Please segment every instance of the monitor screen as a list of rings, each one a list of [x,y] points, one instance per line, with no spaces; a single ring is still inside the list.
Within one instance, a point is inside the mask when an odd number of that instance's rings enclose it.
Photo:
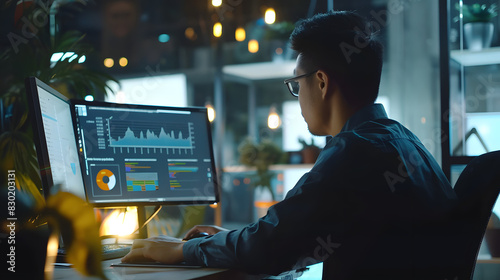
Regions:
[[[69,100],[54,89],[33,77],[26,79],[26,88],[27,98],[33,124],[33,129],[35,137],[35,143],[40,170],[44,195],[48,196],[53,185],[60,185],[60,190],[70,192],[84,199],[85,199],[85,193],[81,171],[79,157],[77,150],[76,140],[71,114],[71,106]]]
[[[82,170],[88,202],[102,206],[154,204],[204,204],[218,202],[218,195],[210,125],[205,107],[167,107],[79,101],[74,101],[74,119]]]

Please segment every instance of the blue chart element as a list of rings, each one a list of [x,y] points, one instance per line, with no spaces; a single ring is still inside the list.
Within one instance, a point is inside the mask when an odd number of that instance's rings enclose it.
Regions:
[[[169,177],[172,178],[176,178],[176,174],[181,173],[190,173],[197,172],[199,168],[197,167],[192,167],[176,166],[172,166],[170,163],[168,168],[169,172]]]
[[[158,190],[159,183],[158,182],[158,174],[155,172],[150,172],[138,173],[133,172],[129,173],[126,173],[127,187],[127,191],[154,191]]]
[[[74,163],[70,163],[71,168],[74,175],[76,175],[76,164]]]
[[[189,179],[188,180],[192,178],[191,174],[198,172],[199,168],[197,167],[184,166],[183,163],[169,163],[168,165],[168,169],[170,181],[170,188],[173,189],[181,187],[185,183],[187,178],[189,177]],[[180,178],[178,177],[180,174]]]
[[[168,134],[167,135],[162,127],[158,137],[151,131],[147,129],[145,137],[142,131],[140,132],[139,137],[135,136],[133,131],[129,128],[127,128],[124,137],[118,137],[118,141],[112,138],[110,140],[110,147],[143,147],[150,148],[154,147],[165,148],[192,148],[191,136],[184,138],[181,131],[178,133],[178,137],[176,137],[174,131]]]

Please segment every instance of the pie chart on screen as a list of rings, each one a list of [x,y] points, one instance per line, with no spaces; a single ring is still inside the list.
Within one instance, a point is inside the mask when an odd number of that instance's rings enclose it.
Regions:
[[[115,175],[109,170],[107,169],[103,169],[98,172],[98,173],[96,177],[96,182],[99,188],[105,191],[109,191],[113,189],[115,187],[116,183],[116,179]]]

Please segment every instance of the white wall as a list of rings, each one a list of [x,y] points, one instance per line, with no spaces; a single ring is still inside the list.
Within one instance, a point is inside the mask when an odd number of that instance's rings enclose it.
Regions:
[[[183,107],[187,106],[187,91],[186,78],[184,74],[172,74],[174,75],[151,76],[137,78],[125,79],[120,79],[120,87],[115,83],[109,84],[115,91],[115,93],[109,93],[105,100],[109,102],[150,105]]]
[[[309,144],[313,138],[317,147],[323,148],[326,141],[324,137],[313,136],[309,131],[306,123],[301,113],[300,106],[298,101],[285,101],[282,106],[282,110],[283,146],[283,151],[298,151],[302,149],[302,146],[297,139],[302,138],[306,140]]]

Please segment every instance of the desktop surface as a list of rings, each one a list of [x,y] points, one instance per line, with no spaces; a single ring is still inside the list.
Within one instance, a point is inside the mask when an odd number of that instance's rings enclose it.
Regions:
[[[160,279],[174,279],[178,280],[197,279],[246,279],[250,280],[257,279],[262,279],[262,276],[256,275],[251,275],[235,270],[229,269],[207,268],[167,268],[161,267],[157,268],[145,267],[111,267],[113,263],[121,262],[119,258],[102,262],[105,274],[110,280],[127,279],[155,280]],[[55,266],[53,277],[54,280],[61,279],[72,279],[76,280],[83,279],[88,279],[72,268],[67,267]]]

